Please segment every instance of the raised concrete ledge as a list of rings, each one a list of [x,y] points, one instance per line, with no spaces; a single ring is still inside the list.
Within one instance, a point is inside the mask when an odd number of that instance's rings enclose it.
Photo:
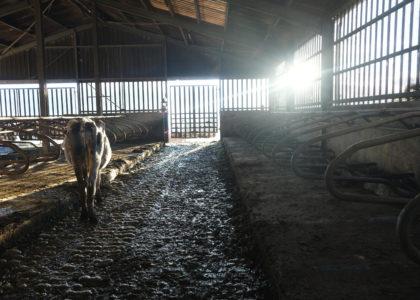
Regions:
[[[0,201],[0,252],[12,246],[16,242],[26,238],[30,235],[40,231],[45,226],[47,226],[77,207],[78,196],[74,184],[75,181],[73,172],[72,175],[58,183],[50,183],[46,184],[44,189],[37,188],[31,193],[25,193],[4,201]],[[159,151],[165,144],[161,142],[139,145],[132,145],[125,147],[119,147],[113,154],[113,158],[103,173],[103,184],[108,185],[119,175],[125,173],[136,166],[154,153]],[[62,168],[63,172],[72,172],[67,166],[63,165]],[[9,183],[13,185],[13,178]],[[38,180],[42,181],[42,177]]]
[[[399,208],[382,205],[350,203],[337,201],[327,193],[323,181],[304,180],[295,176],[289,168],[280,169],[275,163],[263,155],[250,144],[240,138],[224,137],[223,142],[240,195],[241,201],[247,212],[247,219],[256,251],[256,257],[260,262],[279,299],[416,299],[420,293],[420,285],[418,281],[420,274],[420,268],[405,257],[401,250],[395,232],[395,226]]]
[[[110,183],[119,175],[125,173],[150,156],[161,149],[165,143],[153,143],[145,145],[136,147],[131,147],[126,150],[125,151],[121,150],[119,156],[114,158],[109,165],[102,174],[102,179],[105,185]]]

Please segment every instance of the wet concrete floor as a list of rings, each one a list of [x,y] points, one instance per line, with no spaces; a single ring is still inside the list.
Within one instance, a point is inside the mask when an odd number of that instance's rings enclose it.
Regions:
[[[98,208],[99,224],[94,227],[78,222],[78,212],[73,213],[29,242],[8,251],[0,258],[0,299],[40,298],[59,299],[65,298],[128,299],[172,298],[195,299],[252,299],[269,297],[267,284],[257,267],[246,257],[250,251],[247,246],[246,229],[240,208],[234,196],[232,183],[220,143],[201,142],[195,144],[170,146],[143,164],[134,173],[118,179],[106,193],[105,204]]]

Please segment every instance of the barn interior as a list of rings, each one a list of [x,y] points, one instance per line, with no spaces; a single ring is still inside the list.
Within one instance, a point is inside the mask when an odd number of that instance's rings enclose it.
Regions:
[[[1,0],[0,13],[0,299],[418,299],[420,295],[420,163],[420,0],[22,0]],[[82,116],[103,124],[113,151],[111,162],[101,173],[104,202],[96,205],[98,225],[79,221],[79,196],[73,166],[65,162],[62,145],[68,121]]]

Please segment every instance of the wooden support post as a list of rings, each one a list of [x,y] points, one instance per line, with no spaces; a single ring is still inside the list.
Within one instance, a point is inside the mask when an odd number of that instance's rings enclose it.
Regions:
[[[167,81],[168,73],[168,66],[167,49],[167,41],[166,38],[163,42],[162,40],[162,52],[164,68],[163,70],[164,74],[165,81]]]
[[[76,94],[78,109],[76,113],[79,115],[81,114],[82,106],[81,102],[82,102],[80,94],[80,90],[79,71],[79,64],[77,42],[77,32],[75,31],[73,35],[73,44],[74,58],[75,70],[76,90]]]
[[[322,60],[321,64],[322,68],[321,87],[321,107],[323,111],[327,111],[332,107],[333,101],[333,72],[334,62],[333,58],[334,48],[334,23],[332,19],[329,18],[323,22],[322,29]]]
[[[46,82],[45,59],[45,47],[44,42],[43,21],[41,4],[41,0],[33,0],[35,17],[36,41],[37,42],[36,49],[36,57],[37,71],[39,86],[40,114],[42,116],[48,116],[48,94]]]
[[[91,0],[93,9],[93,28],[92,32],[93,50],[94,73],[95,88],[96,104],[96,109],[97,115],[103,115],[102,101],[101,88],[100,71],[99,62],[99,53],[98,32],[98,28],[97,7],[96,0]]]

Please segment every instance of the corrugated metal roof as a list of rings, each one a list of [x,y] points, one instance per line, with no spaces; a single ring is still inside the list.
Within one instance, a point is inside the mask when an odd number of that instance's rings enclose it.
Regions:
[[[227,5],[225,0],[198,0],[199,12],[200,17],[201,21],[220,26],[225,26],[226,9]],[[194,0],[170,0],[174,9],[174,13],[191,18],[197,19],[197,12],[195,8]],[[150,0],[151,5],[156,8],[162,10],[170,12],[170,8],[166,4],[165,0]]]

